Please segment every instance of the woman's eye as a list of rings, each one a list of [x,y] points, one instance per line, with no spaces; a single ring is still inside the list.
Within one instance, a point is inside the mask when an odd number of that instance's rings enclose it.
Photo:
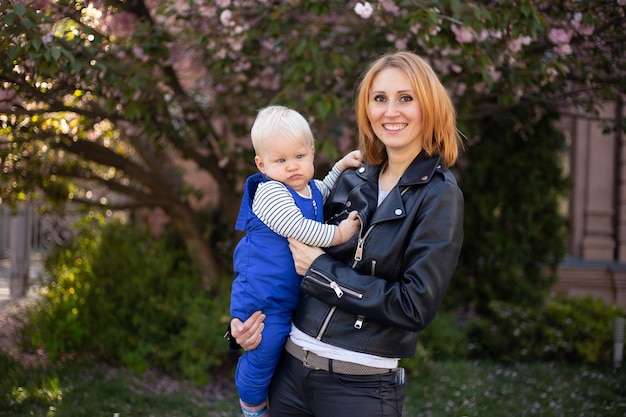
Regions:
[[[384,96],[380,95],[376,95],[375,97],[374,95],[374,101],[378,102],[382,102],[386,101],[386,98]]]
[[[413,98],[410,96],[402,96],[400,99],[401,102],[406,102],[413,101]]]

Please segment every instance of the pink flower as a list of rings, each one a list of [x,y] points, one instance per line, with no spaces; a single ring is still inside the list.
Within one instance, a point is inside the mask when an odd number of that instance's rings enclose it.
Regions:
[[[571,30],[559,29],[551,29],[548,36],[551,42],[555,44],[567,44],[571,41],[572,32]]]
[[[381,3],[383,10],[384,10],[395,16],[398,16],[400,11],[398,7],[393,0],[382,0]]]
[[[227,9],[225,11],[224,9],[220,15],[220,22],[225,26],[232,26],[235,24],[232,19],[232,11]]]
[[[474,31],[471,29],[460,27],[462,28],[460,28],[455,25],[451,25],[451,29],[452,31],[455,35],[456,40],[460,43],[470,43],[474,40],[475,36]]]
[[[368,19],[372,14],[373,13],[373,9],[370,3],[366,1],[362,3],[360,2],[357,3],[354,8],[355,13],[364,19]]]
[[[515,53],[519,52],[522,48],[522,45],[529,45],[531,42],[531,38],[527,36],[521,36],[517,38],[509,41],[508,44],[508,48],[511,52]]]

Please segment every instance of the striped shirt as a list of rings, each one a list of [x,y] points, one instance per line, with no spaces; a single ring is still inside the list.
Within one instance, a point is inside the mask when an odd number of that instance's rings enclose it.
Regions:
[[[278,181],[268,181],[259,185],[255,193],[252,205],[253,213],[274,232],[286,238],[290,237],[312,246],[326,247],[330,246],[334,238],[338,226],[325,224],[317,221],[305,218],[284,184]],[[322,181],[315,179],[315,184],[320,191],[325,202],[342,171],[335,165]],[[321,206],[315,210],[322,210]],[[312,204],[315,204],[312,198]]]

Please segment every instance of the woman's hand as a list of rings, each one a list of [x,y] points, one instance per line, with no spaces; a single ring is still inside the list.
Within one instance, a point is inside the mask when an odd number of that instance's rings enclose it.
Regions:
[[[237,318],[231,319],[230,328],[231,335],[244,350],[253,350],[259,345],[262,339],[262,332],[264,328],[264,324],[263,322],[266,317],[261,311],[256,311],[243,323]]]
[[[289,247],[292,253],[296,270],[299,275],[304,275],[315,259],[324,253],[324,251],[318,247],[312,247],[292,238],[288,238],[289,243]]]

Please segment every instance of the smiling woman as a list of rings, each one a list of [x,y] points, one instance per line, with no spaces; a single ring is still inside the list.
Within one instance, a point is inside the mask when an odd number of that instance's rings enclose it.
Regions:
[[[373,79],[367,110],[372,129],[380,141],[384,144],[389,161],[383,169],[380,179],[381,190],[388,191],[393,188],[415,156],[421,151],[423,139],[422,135],[421,110],[418,101],[414,100],[416,94],[411,87],[410,81],[405,73],[396,68],[387,68],[379,72]]]

